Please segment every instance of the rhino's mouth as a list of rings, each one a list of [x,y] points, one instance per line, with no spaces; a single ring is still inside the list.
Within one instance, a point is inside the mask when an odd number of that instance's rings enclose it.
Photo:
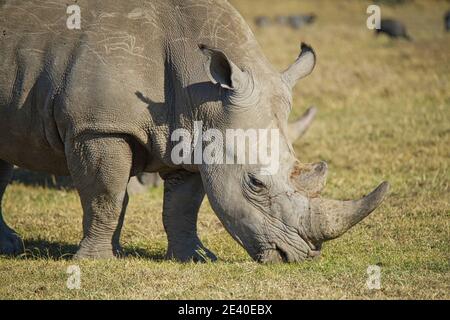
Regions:
[[[297,262],[302,261],[313,258],[320,255],[320,251],[311,251],[304,255],[302,254],[298,255],[294,255],[286,250],[279,246],[276,245],[272,248],[264,249],[261,253],[257,255],[257,261],[261,263],[276,263]]]
[[[307,253],[303,254],[295,255],[292,253],[290,253],[278,245],[274,245],[273,247],[264,249],[257,255],[256,260],[260,263],[279,263],[294,262],[298,262],[319,257],[321,253],[320,246],[316,248],[310,248]]]
[[[256,260],[260,263],[276,263],[287,262],[289,261],[287,253],[279,247],[274,247],[276,248],[271,248],[265,249],[258,254]]]
[[[278,255],[278,256],[281,260],[281,262],[287,262],[289,261],[287,253],[285,251],[278,247],[277,246],[275,250]]]

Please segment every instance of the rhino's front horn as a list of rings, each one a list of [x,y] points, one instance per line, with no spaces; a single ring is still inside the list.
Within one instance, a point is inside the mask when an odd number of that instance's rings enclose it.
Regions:
[[[310,236],[311,240],[321,242],[333,239],[339,237],[367,216],[381,204],[385,197],[389,189],[389,182],[384,182],[368,195],[359,200],[353,201],[342,201],[323,199],[318,198],[310,200],[310,227],[311,232]]]

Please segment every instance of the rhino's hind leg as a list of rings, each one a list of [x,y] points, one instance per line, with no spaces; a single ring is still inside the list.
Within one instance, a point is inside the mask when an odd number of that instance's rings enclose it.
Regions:
[[[126,140],[120,137],[86,137],[80,141],[76,141],[73,145],[67,147],[67,159],[70,172],[81,199],[83,210],[83,238],[75,258],[79,259],[86,258],[111,258],[120,254],[121,250],[119,243],[120,234],[128,201],[127,186],[130,176],[132,164],[132,151]]]
[[[8,226],[4,220],[2,214],[2,199],[7,186],[12,176],[13,166],[7,163],[0,159],[0,255],[14,255],[23,252],[23,246],[22,241],[15,231]]]
[[[199,173],[190,173],[186,171],[179,171],[163,175],[164,182],[163,224],[168,238],[168,248],[166,258],[173,259],[184,262],[190,261],[201,262],[208,260],[217,261],[216,256],[202,244],[197,234],[197,219],[199,209],[205,194],[201,177]]]

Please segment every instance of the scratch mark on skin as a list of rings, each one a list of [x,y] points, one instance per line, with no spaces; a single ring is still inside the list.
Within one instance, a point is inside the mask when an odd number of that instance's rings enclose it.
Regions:
[[[21,7],[17,6],[12,6],[10,7],[18,10],[32,17],[32,19],[36,22],[39,27],[43,27],[48,31],[54,34],[56,34],[56,32],[52,29],[48,26],[50,25],[52,25],[57,21],[58,21],[62,18],[58,18],[55,22],[52,23],[45,23],[47,22],[41,20],[37,15]],[[40,8],[43,9],[56,9],[54,8],[48,8],[44,6],[35,6],[38,8],[33,8],[35,11]]]
[[[113,12],[111,13],[103,12],[98,16],[99,18],[99,20],[101,20],[105,18],[114,18],[118,16],[118,13]]]
[[[89,51],[93,53],[102,63],[102,64],[107,65],[107,64],[106,60],[102,57],[102,55],[97,52],[97,51],[92,48],[87,44],[86,43],[81,46],[83,46],[87,48],[88,50]]]
[[[46,52],[43,50],[31,48],[22,48],[19,50],[23,51],[27,51],[40,54],[44,54]]]

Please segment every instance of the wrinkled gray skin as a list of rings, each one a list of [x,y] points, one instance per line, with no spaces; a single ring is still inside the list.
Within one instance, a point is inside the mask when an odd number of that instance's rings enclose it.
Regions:
[[[135,194],[142,193],[146,191],[151,187],[157,187],[162,184],[162,180],[157,173],[148,173],[144,172],[134,177],[131,178],[128,184],[127,190],[129,195]],[[317,109],[314,107],[310,107],[300,118],[288,124],[288,135],[289,139],[293,142],[303,136],[309,127],[317,112]]]
[[[196,227],[198,209],[206,193],[213,209],[229,233],[243,246],[253,259],[261,262],[300,261],[317,255],[324,241],[338,237],[365,217],[381,203],[388,189],[387,182],[359,201],[334,201],[318,197],[325,180],[326,164],[302,165],[296,159],[287,135],[287,121],[292,103],[291,87],[313,70],[316,55],[305,44],[299,57],[283,74],[274,69],[265,57],[245,21],[227,2],[221,0],[123,1],[77,1],[82,13],[82,31],[66,29],[65,1],[47,1],[1,1],[0,20],[4,32],[0,37],[0,188],[2,196],[14,164],[32,170],[71,176],[79,193],[83,209],[83,236],[76,258],[107,258],[120,253],[119,237],[128,200],[126,189],[130,177],[143,172],[160,172],[164,180],[163,222],[168,238],[167,257],[183,261],[216,258],[198,239]],[[193,120],[202,120],[205,127],[223,131],[227,128],[273,128],[281,130],[281,166],[276,175],[261,175],[261,165],[175,165],[171,159],[171,132],[179,127],[193,132]],[[21,251],[21,241],[2,219],[0,226],[0,249],[3,254]]]

